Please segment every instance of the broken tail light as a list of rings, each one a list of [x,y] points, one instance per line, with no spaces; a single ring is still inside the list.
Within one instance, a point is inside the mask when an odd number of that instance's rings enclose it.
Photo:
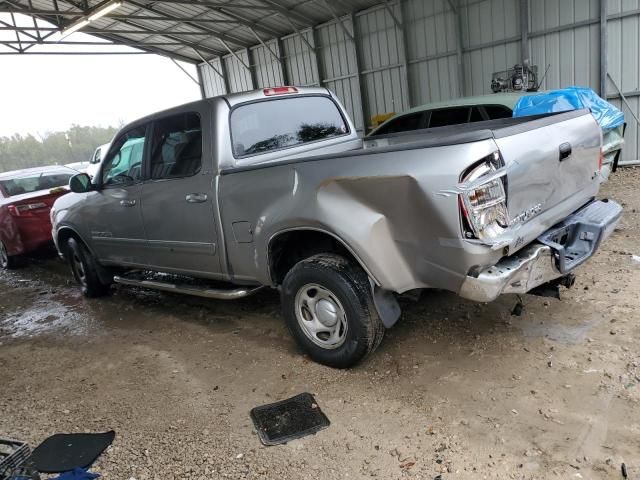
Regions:
[[[507,208],[506,181],[506,173],[497,172],[502,165],[500,154],[496,151],[478,163],[469,168],[463,175],[461,179],[461,187],[462,193],[458,194],[464,234],[466,238],[474,238],[483,240],[498,237],[509,224],[509,217]]]

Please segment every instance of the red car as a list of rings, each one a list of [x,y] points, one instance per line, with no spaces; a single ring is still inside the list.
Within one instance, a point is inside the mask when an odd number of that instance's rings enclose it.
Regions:
[[[70,178],[79,172],[65,167],[40,167],[0,173],[0,266],[4,269],[10,269],[19,265],[21,255],[39,249],[52,243],[50,216],[50,210],[55,200],[68,192],[67,186]]]

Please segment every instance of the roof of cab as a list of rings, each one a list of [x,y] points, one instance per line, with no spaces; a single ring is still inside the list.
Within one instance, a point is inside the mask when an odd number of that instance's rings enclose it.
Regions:
[[[270,98],[274,99],[278,98],[294,96],[303,94],[307,95],[311,94],[322,95],[331,95],[328,89],[321,87],[297,87],[283,87],[286,88],[294,88],[296,92],[288,93],[280,93],[269,95],[265,93],[269,88],[255,90],[224,95],[222,96],[228,103],[232,107],[238,104],[242,103]]]
[[[204,103],[218,102],[223,101],[231,107],[242,103],[271,98],[291,97],[302,94],[331,95],[331,93],[328,89],[321,87],[301,87],[295,86],[296,93],[281,93],[270,96],[265,95],[266,88],[243,92],[227,94],[214,97],[210,97],[174,106],[160,111],[154,112],[134,120],[122,127],[116,134],[117,137],[121,132],[156,119],[160,117],[164,117],[173,113],[178,113],[191,106],[198,106]]]

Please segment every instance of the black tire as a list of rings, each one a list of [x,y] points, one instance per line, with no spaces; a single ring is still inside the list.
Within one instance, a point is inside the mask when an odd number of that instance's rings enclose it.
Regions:
[[[16,269],[24,264],[22,257],[9,255],[5,246],[1,240],[0,243],[0,268],[8,270]]]
[[[374,305],[370,283],[367,275],[360,266],[339,255],[323,253],[308,258],[297,263],[287,274],[282,284],[281,297],[284,316],[289,330],[298,344],[314,361],[335,368],[348,368],[355,365],[377,348],[383,338],[385,329]],[[308,324],[317,318],[319,301],[315,300],[313,309],[316,313],[311,313],[304,299],[310,297],[316,285],[320,290],[319,295],[327,295],[344,315],[340,317],[343,324],[338,335],[343,338],[342,343],[324,346],[318,344],[327,340],[318,336],[332,337],[330,333],[321,332],[316,334],[309,333]]]
[[[73,236],[67,243],[67,256],[73,276],[80,286],[82,292],[85,297],[92,298],[103,296],[107,294],[110,289],[110,285],[103,283],[100,279],[98,272],[98,266],[93,256],[82,242],[77,241]]]

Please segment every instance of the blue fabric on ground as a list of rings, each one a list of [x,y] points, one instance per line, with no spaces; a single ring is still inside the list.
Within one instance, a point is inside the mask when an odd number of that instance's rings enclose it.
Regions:
[[[573,86],[566,88],[520,97],[513,110],[513,117],[529,116],[546,113],[559,112],[584,108],[589,108],[603,130],[608,130],[624,124],[624,114],[617,108],[597,95],[591,88]]]
[[[101,476],[95,473],[89,472],[87,470],[80,468],[75,468],[74,470],[63,473],[51,480],[93,480]]]

